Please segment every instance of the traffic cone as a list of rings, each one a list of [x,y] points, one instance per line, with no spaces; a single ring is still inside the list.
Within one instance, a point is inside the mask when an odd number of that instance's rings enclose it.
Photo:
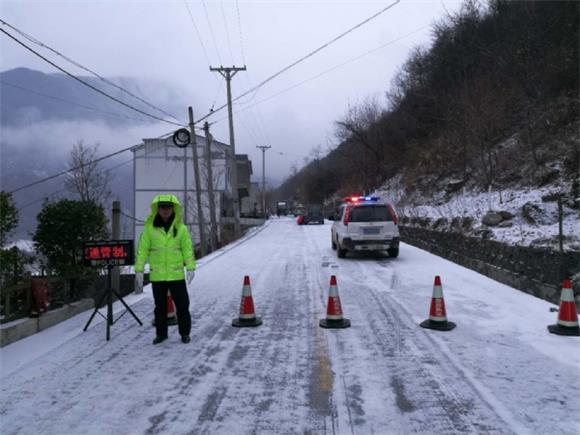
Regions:
[[[178,324],[177,319],[175,306],[172,298],[170,293],[168,293],[167,298],[167,323],[169,326],[176,325]],[[152,325],[152,326],[156,326],[155,322],[155,318],[153,316]]]
[[[327,315],[325,319],[321,319],[319,323],[320,327],[333,329],[340,328],[347,328],[351,326],[350,320],[343,318],[342,308],[338,292],[336,276],[332,275],[331,277],[327,309]]]
[[[424,328],[445,331],[453,330],[456,326],[455,323],[447,321],[445,306],[440,276],[435,276],[434,285],[432,298],[430,308],[429,318],[421,323],[420,326]]]
[[[249,276],[245,276],[244,281],[241,301],[239,318],[232,320],[232,326],[237,327],[255,327],[260,325],[263,323],[261,317],[256,317],[253,300],[251,292],[250,280]]]
[[[170,325],[177,325],[177,321],[176,310],[171,294],[168,293],[167,298],[167,324]]]
[[[580,330],[571,280],[567,279],[563,281],[561,295],[557,324],[547,326],[549,331],[549,332],[557,335],[576,336],[580,336]]]

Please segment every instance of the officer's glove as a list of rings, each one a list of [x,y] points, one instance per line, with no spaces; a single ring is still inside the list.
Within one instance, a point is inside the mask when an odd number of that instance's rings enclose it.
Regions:
[[[143,284],[144,276],[143,272],[136,272],[135,275],[135,292],[140,293],[143,291]]]
[[[195,271],[193,270],[188,270],[187,273],[187,283],[189,284],[191,283],[195,276]]]

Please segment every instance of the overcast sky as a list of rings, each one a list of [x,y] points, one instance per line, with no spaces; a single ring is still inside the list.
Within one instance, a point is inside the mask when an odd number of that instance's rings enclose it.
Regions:
[[[0,0],[0,16],[8,22],[101,74],[109,77],[136,77],[152,84],[149,89],[142,89],[145,98],[162,106],[175,89],[184,107],[178,118],[186,120],[186,105],[192,105],[197,117],[207,114],[217,95],[216,108],[225,103],[226,90],[220,75],[209,72],[208,61],[213,65],[247,65],[247,72],[241,72],[232,80],[234,97],[391,3],[387,1],[274,1],[220,0],[189,1],[193,24],[183,0],[144,1],[116,0],[88,1],[80,0],[56,1]],[[261,175],[261,153],[255,145],[272,145],[267,154],[267,177],[281,181],[293,163],[300,165],[313,147],[319,145],[326,149],[329,140],[333,140],[334,121],[345,113],[349,104],[355,104],[372,95],[383,100],[394,74],[403,63],[414,46],[429,46],[432,36],[430,25],[460,7],[460,2],[447,0],[419,1],[403,0],[390,10],[274,80],[235,106],[236,152],[251,154],[255,175]],[[152,127],[93,133],[106,151],[131,145],[143,137],[166,133],[173,127],[160,124]],[[2,71],[22,66],[51,73],[56,71],[3,35],[0,41]],[[214,137],[229,143],[226,109],[209,118],[218,122],[212,127]],[[381,49],[272,98],[275,94],[383,45]],[[57,58],[58,63],[81,75],[81,71]],[[193,23],[197,26],[201,37],[200,41]],[[71,145],[78,138],[71,136]]]

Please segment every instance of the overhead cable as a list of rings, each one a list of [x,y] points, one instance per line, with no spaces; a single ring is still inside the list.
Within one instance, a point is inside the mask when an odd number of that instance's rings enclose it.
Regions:
[[[138,147],[142,145],[142,143],[130,146],[98,158],[77,166],[57,173],[25,185],[19,187],[8,192],[12,194],[17,192],[34,186],[59,177],[67,174],[74,171],[104,160],[120,154]],[[172,132],[159,136],[158,138],[163,138],[174,133]]]
[[[316,54],[364,25],[380,16],[400,2],[402,0],[395,0],[395,1],[371,16],[360,22],[354,26],[343,32],[329,41],[308,53],[280,70],[267,78],[254,87],[232,99],[232,103],[251,93],[256,91],[285,72]],[[210,116],[227,107],[228,104],[226,103],[203,117],[197,120],[197,122],[202,121]]]
[[[140,121],[144,121],[144,118],[136,118],[132,117],[119,113],[106,111],[85,105],[65,99],[58,97],[46,94],[24,87],[10,83],[0,80],[0,84],[8,86],[27,92],[50,99],[81,107],[85,109],[101,113],[112,116],[118,117],[122,117],[128,119]]]
[[[241,23],[241,18],[238,0],[235,0],[235,2],[237,13],[238,26],[239,30],[239,35],[241,50],[242,60],[244,64],[246,64],[244,47],[242,30]]]
[[[148,113],[122,101],[112,96],[92,85],[61,67],[45,57],[8,32],[1,28],[0,31],[31,52],[63,73],[87,87],[119,104],[120,104],[136,112],[156,120],[181,127],[185,126],[184,124],[178,123],[164,119],[155,115]]]
[[[228,46],[229,51],[231,58],[232,63],[236,62],[235,61],[234,56],[232,51],[232,47],[227,23],[225,12],[223,4],[223,0],[220,0],[220,4],[221,12],[224,24]]]
[[[220,64],[222,64],[222,60],[221,57],[216,41],[214,32],[211,23],[206,5],[205,1],[201,0],[204,10],[206,18],[212,39],[214,47],[215,50]]]
[[[189,5],[188,0],[183,0],[185,5],[192,24],[194,28],[200,44],[204,53],[208,66],[212,65],[211,64],[208,53],[195,20],[194,16]],[[218,89],[210,109],[210,112],[213,111],[223,84],[223,81],[214,75],[215,80],[218,85]]]
[[[108,79],[100,75],[94,71],[84,66],[37,39],[1,19],[0,18],[0,23],[7,26],[28,40],[52,52],[72,64],[96,77],[103,82],[138,100],[148,106],[178,121],[178,118],[155,105],[138,96]]]
[[[194,28],[201,46],[205,56],[208,65],[212,64],[209,58],[208,53],[198,28],[193,15],[189,6],[188,0],[183,0],[188,12],[189,17],[192,24]]]
[[[239,113],[270,100],[278,96],[305,84],[349,64],[361,59],[362,58],[379,51],[401,40],[419,32],[431,26],[429,25],[425,25],[393,40],[391,40],[381,45],[336,65],[306,79],[292,85],[276,93],[258,101],[251,105],[242,107],[234,112]],[[225,117],[213,122],[215,124],[227,119],[227,117]]]

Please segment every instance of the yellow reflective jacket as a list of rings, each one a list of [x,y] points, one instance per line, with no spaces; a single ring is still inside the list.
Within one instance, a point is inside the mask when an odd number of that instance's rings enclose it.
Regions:
[[[188,270],[195,270],[196,266],[191,238],[188,230],[182,221],[182,207],[175,195],[156,195],[151,204],[151,213],[147,219],[139,241],[135,268],[135,272],[143,272],[145,264],[149,259],[150,269],[150,281],[171,281],[184,279],[184,266]],[[170,228],[167,232],[162,228],[153,226],[159,202],[172,202],[175,216]]]

